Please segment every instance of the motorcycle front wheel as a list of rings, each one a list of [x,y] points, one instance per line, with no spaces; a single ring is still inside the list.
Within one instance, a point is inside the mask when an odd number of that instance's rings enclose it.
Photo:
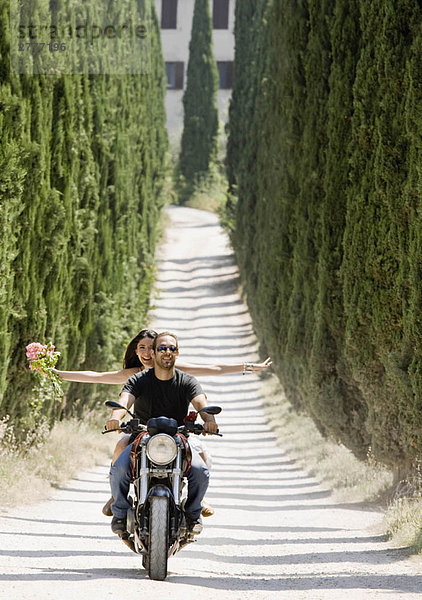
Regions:
[[[150,500],[148,561],[148,571],[150,579],[159,580],[164,580],[167,575],[168,534],[169,512],[169,499],[166,497],[151,497]]]

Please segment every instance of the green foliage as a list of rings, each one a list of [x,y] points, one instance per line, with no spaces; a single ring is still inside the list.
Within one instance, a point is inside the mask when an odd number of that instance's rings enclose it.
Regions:
[[[206,176],[211,165],[216,158],[218,139],[218,112],[216,100],[216,95],[218,87],[218,73],[213,51],[212,36],[212,24],[208,0],[195,0],[191,38],[189,48],[189,60],[187,72],[187,86],[183,97],[184,115],[184,123],[178,169],[180,173],[182,198],[187,199],[192,192],[195,185],[200,185],[201,179]]]
[[[153,260],[158,218],[164,202],[162,190],[166,168],[167,140],[164,109],[165,77],[159,30],[155,15],[148,32],[151,51],[150,73],[142,75],[16,75],[10,72],[8,2],[0,0],[0,67],[2,75],[0,90],[0,368],[0,415],[10,415],[12,422],[30,427],[33,378],[25,363],[25,345],[32,341],[53,341],[61,352],[60,367],[106,369],[120,362],[126,340],[144,323],[154,271]],[[59,407],[51,398],[44,399],[41,417],[56,418],[94,405],[99,393],[93,385],[66,389],[66,401]],[[80,11],[96,10],[93,2],[77,5]],[[73,18],[70,7],[62,5],[63,17]],[[34,5],[33,21],[39,23],[42,15]],[[149,6],[153,12],[153,2],[148,0]],[[128,9],[136,9],[136,1]]]
[[[236,3],[236,49],[227,159],[231,196],[226,211],[253,319],[265,350],[270,353],[291,402],[299,409],[306,409],[322,432],[347,445],[359,458],[366,458],[369,447],[377,460],[406,472],[422,451],[421,352],[420,310],[421,302],[421,168],[421,67],[418,58],[422,42],[422,8],[407,0],[395,4],[365,0],[337,0],[288,2],[284,0]]]
[[[235,19],[236,59],[234,63],[234,85],[230,102],[229,111],[227,150],[227,169],[230,194],[226,206],[226,218],[233,232],[238,259],[242,268],[248,269],[251,256],[248,245],[254,234],[254,211],[258,187],[257,168],[257,153],[261,134],[256,128],[258,122],[251,117],[256,113],[265,55],[262,51],[266,28],[266,24],[263,17],[267,0],[236,2]],[[247,241],[242,234],[246,229],[249,234]],[[253,284],[250,291],[253,292]],[[237,223],[235,228],[233,222]]]

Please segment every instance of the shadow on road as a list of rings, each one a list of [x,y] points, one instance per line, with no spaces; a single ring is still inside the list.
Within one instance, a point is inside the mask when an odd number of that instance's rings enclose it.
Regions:
[[[323,576],[319,574],[302,576],[293,575],[285,577],[276,577],[271,573],[264,574],[260,572],[256,574],[252,573],[247,577],[225,576],[210,577],[206,576],[191,577],[171,576],[167,579],[173,583],[196,586],[215,590],[262,591],[312,591],[324,589],[328,590],[389,590],[397,592],[412,592],[419,593],[422,588],[422,576],[360,575]],[[353,600],[363,598],[363,596],[354,596]]]
[[[318,573],[299,575],[293,573],[289,576],[275,577],[273,573],[251,572],[248,576],[222,575],[215,576],[211,571],[205,575],[195,574],[193,576],[176,574],[170,571],[166,582],[173,584],[189,585],[205,589],[218,590],[251,591],[288,591],[343,590],[383,590],[395,592],[410,592],[419,593],[422,588],[422,577],[418,575],[409,576],[405,575],[339,575],[325,576]],[[115,569],[111,568],[94,569],[74,569],[36,568],[32,574],[15,574],[0,576],[0,581],[20,582],[25,581],[33,582],[60,581],[80,581],[92,579],[119,579],[124,581],[149,579],[144,569]]]

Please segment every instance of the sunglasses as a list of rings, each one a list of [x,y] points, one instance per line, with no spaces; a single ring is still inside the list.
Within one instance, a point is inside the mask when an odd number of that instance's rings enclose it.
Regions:
[[[161,353],[166,353],[164,352],[169,351],[173,353],[177,351],[178,350],[177,346],[172,345],[168,346],[164,345],[160,345],[157,347],[157,351]]]

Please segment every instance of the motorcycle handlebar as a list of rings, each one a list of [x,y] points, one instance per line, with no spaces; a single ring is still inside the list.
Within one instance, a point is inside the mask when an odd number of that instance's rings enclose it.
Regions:
[[[206,432],[205,431],[203,425],[199,423],[195,423],[189,422],[184,425],[179,427],[178,430],[181,433],[187,432],[188,433],[192,433],[196,435],[199,435],[205,432],[206,434],[209,435],[216,435],[220,437],[224,436],[217,430],[218,431],[214,433],[212,432]]]
[[[185,425],[178,427],[178,433],[192,433],[196,435],[200,435],[204,432],[208,435],[215,435],[220,437],[224,437],[217,429],[217,432],[206,432],[205,431],[203,425],[198,423],[186,423]],[[136,426],[132,425],[130,421],[127,423],[121,423],[119,429],[112,429],[108,430],[106,429],[101,432],[103,434],[114,432],[135,433],[140,433],[148,430],[145,425],[136,424]]]
[[[137,423],[128,422],[126,423],[122,423],[118,429],[111,429],[109,430],[105,429],[100,433],[104,434],[112,432],[137,433],[145,432],[147,429],[145,425],[140,424],[138,420],[135,421],[138,421]]]

